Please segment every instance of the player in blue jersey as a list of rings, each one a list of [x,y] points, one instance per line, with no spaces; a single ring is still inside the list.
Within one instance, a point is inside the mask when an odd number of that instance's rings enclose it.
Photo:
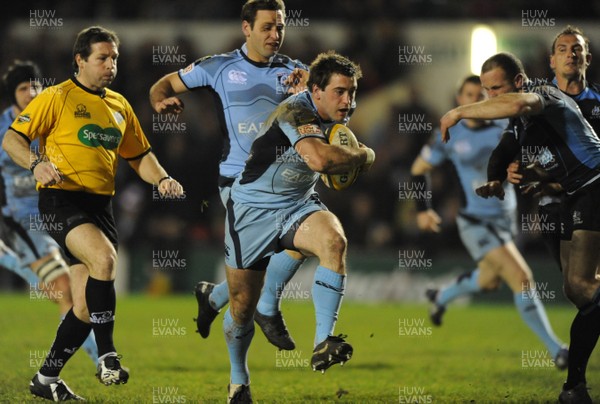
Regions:
[[[248,0],[242,8],[242,30],[246,38],[245,44],[239,49],[223,54],[202,58],[185,68],[161,78],[150,90],[150,102],[157,113],[182,113],[184,104],[174,95],[202,88],[208,89],[214,94],[222,108],[219,112],[224,145],[220,168],[219,188],[222,202],[225,207],[229,198],[231,185],[243,169],[252,143],[268,116],[278,104],[292,93],[305,88],[308,68],[300,62],[278,53],[285,36],[285,6],[282,0]],[[259,303],[255,318],[268,340],[280,349],[293,350],[295,345],[286,327],[280,309],[282,290],[306,258],[301,253],[287,250],[272,257],[268,268],[264,291]],[[208,337],[212,321],[229,300],[227,282],[216,285],[201,281],[196,287],[195,292],[198,302],[198,315],[196,319],[198,331],[203,338]]]
[[[68,268],[61,255],[58,244],[52,239],[41,221],[38,206],[38,194],[35,188],[35,179],[30,171],[17,165],[4,150],[0,148],[0,168],[5,189],[6,203],[1,210],[6,226],[6,238],[18,256],[18,260],[10,259],[11,265],[4,265],[28,282],[31,288],[40,288],[48,298],[56,300],[63,318],[73,305]],[[7,130],[21,112],[41,90],[40,80],[42,76],[37,65],[29,61],[15,61],[3,77],[3,84],[12,104],[0,115],[0,141],[1,143]],[[95,363],[97,362],[97,349],[93,334],[91,333],[82,346]],[[30,145],[34,151],[40,153],[38,140]],[[0,258],[1,262],[5,263],[6,259]],[[9,253],[5,257],[12,257]]]
[[[345,259],[347,243],[341,223],[319,200],[314,188],[320,173],[342,173],[357,167],[368,169],[375,159],[374,151],[361,144],[360,148],[352,149],[328,144],[324,132],[336,122],[344,122],[350,113],[361,72],[359,66],[332,51],[318,56],[310,66],[309,89],[287,99],[272,113],[260,134],[255,140],[244,170],[234,183],[227,206],[225,247],[227,280],[229,285],[230,305],[224,316],[224,332],[229,352],[231,368],[229,398],[230,402],[251,402],[247,361],[248,350],[254,333],[253,318],[262,286],[266,267],[271,256],[284,248],[300,251],[305,255],[316,256],[320,261],[315,274],[312,292],[317,322],[313,355],[311,361],[313,369],[324,371],[334,364],[346,362],[351,357],[353,350],[342,335],[332,336],[344,292],[346,279]]]
[[[533,274],[513,242],[516,231],[516,198],[513,187],[508,183],[504,188],[505,196],[504,200],[478,198],[474,189],[486,181],[486,166],[489,156],[501,137],[506,121],[487,121],[471,119],[462,121],[452,129],[452,140],[444,145],[437,132],[430,145],[425,146],[413,164],[411,170],[414,180],[427,185],[426,177],[432,169],[449,159],[455,167],[461,184],[464,203],[458,214],[457,223],[462,241],[477,265],[476,269],[458,277],[457,281],[440,289],[427,290],[427,297],[433,304],[430,316],[433,323],[439,326],[448,303],[461,296],[497,289],[503,281],[511,288],[517,310],[526,324],[544,343],[558,368],[566,369],[568,352],[552,330],[542,304],[534,289]],[[456,97],[457,105],[467,105],[484,99],[483,90],[478,76],[470,76],[463,80]],[[428,200],[418,202],[417,224],[422,231],[439,232],[440,219]]]
[[[526,77],[520,61],[511,54],[503,53],[492,56],[485,64],[504,65],[504,72],[517,71],[512,81],[512,86],[519,91],[500,95],[487,101],[456,108],[446,113],[441,120],[442,138],[447,141],[449,137],[448,129],[464,118],[493,119],[512,117],[514,135],[522,147],[544,146],[538,157],[538,163],[553,180],[559,183],[565,193],[561,211],[561,225],[565,232],[561,241],[561,257],[565,294],[579,310],[571,325],[570,355],[567,380],[559,397],[560,402],[592,402],[587,389],[585,374],[587,363],[600,335],[600,279],[596,278],[596,270],[600,257],[600,213],[597,208],[600,203],[600,141],[573,99],[556,88],[549,86],[526,86]],[[511,86],[511,80],[506,85]]]

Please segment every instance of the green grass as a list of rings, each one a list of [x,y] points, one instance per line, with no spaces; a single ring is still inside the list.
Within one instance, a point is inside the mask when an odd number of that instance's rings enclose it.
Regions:
[[[533,362],[531,367],[524,366],[522,355],[539,355],[545,348],[523,324],[512,306],[494,305],[455,306],[449,309],[443,328],[431,328],[426,318],[426,306],[399,304],[361,304],[347,301],[343,307],[336,330],[346,333],[355,349],[354,357],[345,367],[334,366],[323,375],[311,371],[307,366],[310,360],[314,327],[312,303],[284,302],[284,312],[288,325],[297,343],[297,350],[285,356],[269,344],[258,328],[249,355],[253,397],[258,403],[332,403],[465,402],[488,403],[499,402],[528,403],[555,402],[566,375],[549,366],[547,361]],[[94,378],[95,369],[86,354],[79,351],[61,374],[74,391],[92,402],[110,403],[207,402],[225,402],[229,365],[219,317],[209,338],[203,341],[194,331],[195,301],[191,294],[187,296],[153,298],[142,295],[119,298],[115,341],[125,364],[131,369],[130,382],[126,385],[105,387]],[[26,386],[37,369],[36,357],[47,350],[53,338],[57,323],[57,307],[47,302],[32,300],[25,294],[0,295],[0,307],[4,308],[0,321],[0,402],[17,403],[33,401]],[[557,334],[566,340],[575,310],[570,306],[554,305],[547,308]],[[596,351],[589,362],[588,375],[593,398],[599,400],[600,359]],[[153,330],[153,321],[160,321],[159,329]],[[155,336],[161,331],[172,335]]]

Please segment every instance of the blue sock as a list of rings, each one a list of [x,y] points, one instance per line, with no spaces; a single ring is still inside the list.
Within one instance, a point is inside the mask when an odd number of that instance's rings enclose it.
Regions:
[[[209,302],[213,308],[218,311],[222,308],[228,303],[229,299],[228,289],[228,285],[226,281],[224,281],[216,285],[209,296]]]
[[[561,347],[561,343],[553,332],[548,320],[545,310],[539,299],[535,290],[518,292],[514,294],[514,302],[523,320],[528,326],[543,342],[546,346],[552,358],[555,358]]]
[[[98,363],[98,350],[93,330],[91,330],[87,338],[85,340],[82,345],[82,347],[95,364],[96,366]]]
[[[476,293],[481,290],[478,281],[480,270],[476,269],[468,273],[459,276],[456,282],[441,289],[437,296],[436,303],[439,305],[445,305],[457,298],[464,295]]]
[[[319,265],[316,270],[312,290],[313,303],[315,308],[316,322],[315,346],[319,343],[325,340],[328,336],[333,335],[334,330],[344,293],[346,281],[346,276],[337,273],[329,269]]]
[[[250,381],[249,376],[249,370],[247,364],[247,354],[255,331],[254,320],[245,325],[238,325],[233,319],[228,308],[224,316],[223,328],[229,353],[231,370],[230,383],[235,384],[241,384],[248,385]]]
[[[287,283],[294,275],[304,261],[304,259],[296,260],[284,251],[272,256],[267,268],[264,286],[257,306],[257,311],[263,315],[269,316],[273,316],[280,310],[281,298],[281,294]]]

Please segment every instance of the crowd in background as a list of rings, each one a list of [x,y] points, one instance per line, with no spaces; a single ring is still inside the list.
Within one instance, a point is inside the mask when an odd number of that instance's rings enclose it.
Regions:
[[[151,42],[133,48],[125,42],[121,44],[118,76],[111,87],[129,99],[158,157],[171,175],[182,183],[186,190],[186,198],[176,202],[159,199],[155,189],[139,180],[123,159],[120,164],[114,207],[122,245],[131,248],[168,249],[211,248],[222,251],[224,212],[217,193],[218,165],[222,151],[222,139],[217,118],[218,106],[208,91],[196,91],[183,97],[187,109],[167,131],[161,129],[167,126],[152,110],[148,98],[149,87],[159,78],[206,54],[189,36],[177,39],[178,54],[187,55],[187,63],[153,64]],[[407,79],[413,66],[399,66],[397,48],[401,40],[395,25],[401,19],[395,18],[395,24],[382,21],[375,31],[366,26],[351,30],[344,47],[338,51],[361,64],[364,76],[359,83],[357,102],[360,109],[361,99],[395,82],[410,89],[410,102],[399,105],[388,105],[387,119],[372,126],[371,133],[359,133],[376,152],[377,160],[369,173],[362,175],[352,187],[342,192],[332,191],[319,184],[321,198],[343,223],[352,251],[397,251],[400,245],[427,245],[432,254],[462,248],[453,220],[461,202],[460,188],[451,166],[435,171],[432,178],[433,204],[443,220],[442,233],[438,235],[420,235],[416,229],[414,201],[400,200],[398,194],[399,184],[409,180],[410,165],[432,133],[406,133],[398,130],[398,116],[404,114],[425,114],[435,127],[443,111],[433,110],[422,102],[418,85]],[[44,3],[43,8],[57,7],[57,3],[74,4],[78,7],[59,7],[73,14],[64,17],[84,17],[90,14],[119,19],[188,18],[192,15],[204,18],[235,19],[240,4],[198,2],[181,8],[178,1],[142,7],[139,2],[125,0],[118,3],[118,13],[111,3],[95,2],[77,3],[70,1]],[[426,15],[500,17],[505,7],[475,0],[464,2],[461,9],[451,7],[449,1],[336,1],[344,5],[327,7],[342,12],[336,18],[356,19],[375,10],[393,10],[393,14],[410,18],[422,16],[425,10],[432,11]],[[45,77],[52,78],[58,83],[68,78],[71,72],[71,49],[65,46],[54,46],[48,43],[46,31],[40,30],[36,39],[9,38],[0,42],[1,66],[3,70],[15,58],[33,60],[39,64]],[[281,52],[308,63],[321,51],[326,50],[308,30],[287,34],[307,36],[300,45],[292,48],[284,46]],[[547,52],[541,52],[537,60],[525,60],[525,69],[537,77],[553,77],[547,61]],[[526,234],[521,237],[522,246],[531,244],[532,248],[542,248],[537,235]],[[307,15],[324,17],[318,6],[303,2],[301,6]],[[223,51],[239,48],[244,40],[241,36]],[[534,207],[529,199],[521,198],[523,212]],[[439,94],[448,100],[447,107],[453,107],[453,94]],[[595,8],[569,7],[568,13]],[[301,7],[292,1],[287,1],[288,8]],[[586,18],[594,14],[586,11],[586,15],[573,17]],[[3,108],[8,104],[3,96]]]

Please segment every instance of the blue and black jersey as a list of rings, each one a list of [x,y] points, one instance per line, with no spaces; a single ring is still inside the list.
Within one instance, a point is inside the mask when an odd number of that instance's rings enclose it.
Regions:
[[[295,147],[298,142],[309,137],[313,137],[326,140],[325,131],[336,123],[332,121],[323,121],[318,114],[308,90],[286,99],[273,113],[266,124],[264,129],[254,142],[244,170],[233,185],[231,194],[234,201],[253,207],[272,209],[287,208],[314,194],[314,187],[320,175],[313,171],[306,163],[305,157],[298,154]]]
[[[504,180],[506,176],[506,168],[510,162],[523,153],[528,154],[530,160],[538,162],[553,179],[560,183],[567,193],[573,193],[600,176],[600,141],[596,133],[586,118],[594,121],[593,114],[598,115],[600,100],[594,87],[589,87],[580,94],[572,97],[552,86],[539,86],[529,90],[539,96],[544,106],[543,111],[537,115],[528,115],[511,119],[502,140],[492,155],[488,168],[488,180]],[[587,116],[583,115],[578,102],[584,103]]]

